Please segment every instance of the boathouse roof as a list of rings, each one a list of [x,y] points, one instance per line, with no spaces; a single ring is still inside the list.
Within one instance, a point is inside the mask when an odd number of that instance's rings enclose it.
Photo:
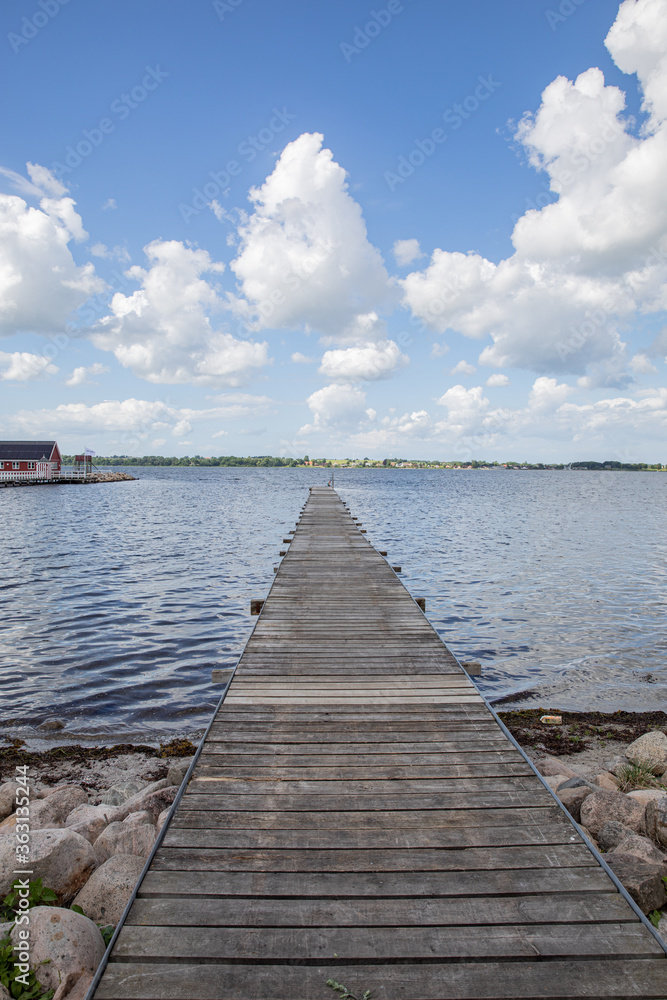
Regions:
[[[49,460],[53,452],[57,445],[56,441],[0,441],[0,461],[5,460],[19,460],[38,461],[42,459]]]

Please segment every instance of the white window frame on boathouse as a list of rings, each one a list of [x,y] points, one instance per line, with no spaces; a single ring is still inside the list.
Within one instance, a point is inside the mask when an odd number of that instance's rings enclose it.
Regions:
[[[20,463],[19,461],[16,461],[12,462],[12,468],[13,470],[17,470],[20,469]]]

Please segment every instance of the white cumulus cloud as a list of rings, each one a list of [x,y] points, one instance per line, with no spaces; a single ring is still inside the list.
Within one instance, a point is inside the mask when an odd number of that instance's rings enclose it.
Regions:
[[[464,360],[460,360],[450,371],[451,375],[463,374],[464,375],[473,375],[477,370],[475,366]]]
[[[94,363],[93,365],[76,367],[65,383],[67,386],[74,387],[85,384],[93,384],[94,377],[105,373],[109,371],[108,366],[100,363]]]
[[[504,387],[510,385],[510,379],[506,374],[498,373],[493,373],[486,381],[486,385],[489,387]]]
[[[25,382],[43,378],[58,372],[58,367],[52,364],[50,360],[44,356],[26,352],[0,352],[0,379],[7,381]]]
[[[414,238],[409,239],[395,241],[393,245],[393,252],[395,260],[399,266],[405,266],[424,256],[418,240]]]
[[[355,343],[362,339],[378,339],[387,336],[376,310],[393,300],[393,292],[379,251],[369,243],[360,205],[349,195],[345,170],[334,161],[331,151],[322,147],[322,134],[304,134],[285,147],[272,173],[260,188],[250,190],[254,211],[239,228],[240,246],[238,255],[230,266],[237,278],[242,296],[232,301],[240,317],[254,328],[291,328],[317,332],[332,343]]]
[[[625,113],[625,95],[618,87],[606,85],[601,70],[591,67],[572,81],[560,76],[545,89],[538,112],[525,115],[515,133],[533,167],[547,174],[554,201],[540,210],[530,209],[517,221],[512,237],[516,253],[497,264],[477,254],[435,250],[426,268],[412,272],[401,282],[406,306],[431,329],[442,334],[449,329],[486,341],[479,362],[496,367],[517,366],[541,373],[568,372],[583,375],[592,370],[592,385],[622,385],[628,364],[623,337],[626,327],[640,314],[667,309],[667,125],[667,64],[665,58],[666,0],[625,0],[605,41],[612,56],[622,71],[638,74],[650,120],[639,136]]]
[[[215,324],[212,317],[225,312],[225,304],[214,284],[214,277],[224,269],[224,264],[213,262],[205,250],[188,248],[181,242],[156,240],[144,248],[149,263],[146,269],[136,266],[128,269],[127,276],[140,283],[140,289],[129,295],[115,293],[111,303],[111,312],[96,325],[91,338],[96,347],[113,352],[118,361],[137,375],[153,383],[182,383],[239,386],[269,363],[267,344],[238,339]]]
[[[323,355],[319,373],[335,382],[343,382],[372,381],[390,378],[408,364],[408,357],[402,353],[395,341],[387,340],[381,342],[328,351]]]

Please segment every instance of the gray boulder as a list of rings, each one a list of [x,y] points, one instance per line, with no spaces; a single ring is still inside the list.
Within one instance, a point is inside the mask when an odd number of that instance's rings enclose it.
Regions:
[[[559,787],[566,789],[572,789],[586,787],[592,790],[597,790],[598,786],[593,781],[578,775],[569,779]]]
[[[135,855],[145,859],[151,853],[157,834],[157,828],[152,824],[129,824],[122,822],[113,822],[100,834],[95,843],[95,853],[100,863],[115,855]]]
[[[592,794],[592,790],[587,785],[573,787],[560,787],[557,792],[558,797],[575,821],[580,823],[581,815],[581,807],[586,798]]]
[[[88,917],[97,922],[117,925],[141,874],[145,862],[144,858],[136,855],[116,854],[108,859],[96,870],[76,897],[74,903],[80,906]]]
[[[659,730],[647,733],[637,739],[627,747],[625,755],[631,763],[645,766],[656,775],[662,775],[667,769],[667,736]]]
[[[631,828],[634,832],[643,834],[645,830],[645,823],[644,819],[645,809],[644,805],[619,792],[612,792],[604,790],[597,790],[585,799],[581,807],[581,822],[590,829],[596,837],[603,825],[612,819]]]
[[[644,862],[635,856],[619,853],[610,853],[606,859],[609,866],[614,872],[641,910],[646,914],[662,907],[667,901],[667,896],[662,878],[667,874],[667,867],[661,864]]]
[[[137,812],[131,813],[127,816],[123,822],[130,825],[151,824],[152,822],[152,814],[146,810],[142,810]]]
[[[654,863],[663,865],[667,864],[667,858],[655,845],[651,840],[647,838],[631,832],[630,834],[624,837],[609,855],[620,854],[632,855],[643,861],[650,863]],[[664,874],[667,874],[667,867]]]
[[[16,791],[19,787],[15,781],[9,781],[0,785],[0,821],[4,820],[14,812]]]
[[[597,837],[599,845],[604,851],[609,851],[617,846],[623,840],[628,836],[633,835],[634,831],[629,827],[625,826],[621,823],[612,820],[605,823],[599,831]]]
[[[561,785],[568,781],[567,775],[562,774],[556,775],[544,776],[544,780],[546,784],[550,787],[552,791],[556,791]]]
[[[93,975],[101,961],[105,948],[101,933],[93,921],[73,911],[56,907],[40,906],[32,908],[29,931],[30,966],[37,971],[38,979],[48,989],[57,989],[64,978],[71,974],[82,974]],[[20,933],[25,929],[17,926],[12,933],[12,941],[15,945],[23,943]]]
[[[42,878],[43,884],[55,891],[61,903],[70,901],[86,881],[98,864],[94,850],[87,840],[71,829],[35,831],[32,835],[30,859],[33,879]],[[14,838],[10,836],[0,837],[0,899],[9,892],[15,878],[14,871],[15,867]]]
[[[174,764],[168,771],[167,776],[168,784],[180,786],[182,784],[183,780],[193,758],[191,757]]]
[[[138,793],[147,788],[149,784],[147,781],[137,778],[129,778],[115,784],[101,796],[100,803],[112,806],[118,806],[130,799]]]

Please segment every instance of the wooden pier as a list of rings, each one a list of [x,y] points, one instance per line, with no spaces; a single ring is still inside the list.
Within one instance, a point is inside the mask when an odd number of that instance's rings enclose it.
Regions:
[[[390,566],[370,544],[333,489],[313,488],[225,699],[209,731],[191,779],[122,928],[96,993],[95,1000],[336,1000],[327,980],[344,984],[358,999],[369,989],[373,1000],[457,1000],[667,997],[665,952],[609,877],[521,752],[511,743],[468,678]]]

